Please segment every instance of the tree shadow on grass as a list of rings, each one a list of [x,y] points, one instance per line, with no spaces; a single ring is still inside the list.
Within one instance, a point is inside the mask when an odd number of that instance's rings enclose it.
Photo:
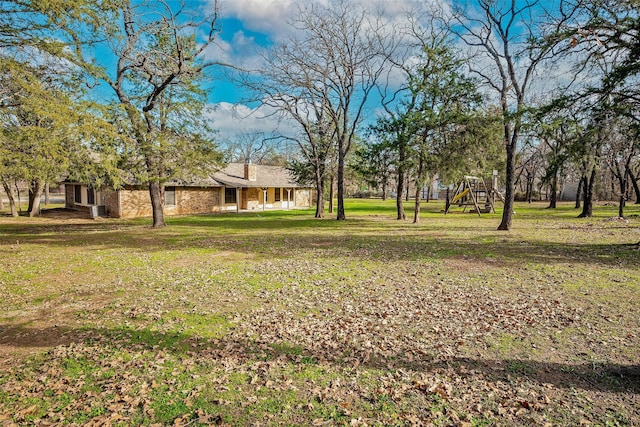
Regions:
[[[597,235],[594,243],[558,242],[552,239],[543,240],[544,234],[553,235],[558,227],[551,227],[540,230],[538,238],[524,240],[495,230],[487,220],[477,223],[454,223],[449,227],[446,223],[413,225],[406,222],[385,221],[381,222],[365,217],[360,217],[344,222],[329,220],[317,220],[298,214],[287,216],[272,213],[264,218],[257,214],[191,216],[168,219],[170,226],[161,230],[151,230],[147,222],[118,220],[77,220],[68,222],[3,224],[0,244],[5,243],[12,253],[19,248],[17,244],[32,244],[56,247],[71,247],[86,248],[89,244],[94,250],[130,249],[148,252],[189,249],[235,252],[280,258],[305,256],[305,251],[312,251],[314,257],[332,258],[346,256],[352,259],[392,261],[396,260],[419,261],[427,258],[444,259],[450,257],[468,256],[480,262],[488,258],[518,265],[524,261],[548,264],[565,263],[611,266],[640,267],[640,258],[635,250],[638,238],[628,226],[629,241],[618,244],[597,243]],[[586,227],[587,232],[593,232],[595,227]],[[574,229],[573,224],[566,224],[568,228]],[[611,231],[611,225],[602,228]]]
[[[162,332],[124,327],[115,329],[93,328],[76,329],[61,327],[36,328],[22,325],[0,325],[0,359],[3,355],[2,347],[13,347],[39,352],[53,347],[84,343],[89,345],[134,352],[157,352],[170,353],[181,358],[199,358],[213,362],[231,357],[236,359],[238,364],[260,361],[279,360],[295,364],[326,364],[342,369],[346,368],[371,369],[394,372],[400,370],[419,373],[451,375],[496,383],[501,382],[505,383],[525,381],[543,386],[551,385],[556,388],[578,389],[626,394],[640,394],[640,365],[623,365],[612,363],[559,363],[525,359],[487,359],[459,356],[417,359],[398,354],[387,357],[367,357],[365,349],[343,344],[331,349],[317,348],[307,348],[289,343],[239,339],[231,335],[216,339],[204,339],[195,335],[176,332]],[[20,362],[15,362],[9,369],[15,371],[20,369]]]
[[[503,262],[580,263],[594,265],[619,266],[622,260],[627,267],[640,266],[640,258],[634,250],[635,245],[627,243],[615,244],[590,243],[586,244],[507,240],[485,243],[480,238],[452,237],[439,232],[425,232],[418,234],[391,234],[379,233],[359,234],[347,229],[348,233],[296,232],[288,229],[286,234],[279,234],[275,231],[269,233],[236,235],[224,232],[216,234],[211,229],[209,233],[185,234],[178,232],[166,232],[161,235],[150,234],[144,229],[123,227],[116,225],[105,228],[101,226],[97,227],[88,224],[68,232],[61,231],[58,226],[28,227],[29,234],[25,228],[3,229],[4,238],[0,238],[0,242],[11,246],[12,252],[19,248],[19,244],[32,244],[56,247],[85,247],[89,244],[97,249],[133,249],[148,252],[162,251],[167,249],[178,250],[191,248],[237,252],[251,254],[272,254],[277,257],[294,257],[304,254],[303,250],[314,250],[314,256],[333,258],[343,252],[353,259],[382,260],[420,260],[426,257],[443,258],[466,255],[482,260],[483,258],[499,256]]]

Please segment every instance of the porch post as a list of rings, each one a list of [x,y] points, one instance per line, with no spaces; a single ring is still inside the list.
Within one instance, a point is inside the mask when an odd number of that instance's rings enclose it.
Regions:
[[[263,192],[263,212],[266,209],[267,195],[268,188],[262,188]]]

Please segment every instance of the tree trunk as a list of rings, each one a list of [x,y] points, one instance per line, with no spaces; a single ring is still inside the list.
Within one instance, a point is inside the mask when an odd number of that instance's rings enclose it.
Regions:
[[[515,168],[516,146],[514,142],[510,142],[506,147],[506,162],[505,185],[505,193],[504,208],[500,225],[499,225],[498,230],[509,231],[511,226],[513,213],[515,194],[514,190],[515,190],[514,182]]]
[[[396,198],[397,212],[397,220],[406,220],[406,216],[403,204],[404,182],[404,171],[402,167],[398,171],[398,177]]]
[[[18,212],[15,199],[13,188],[10,184],[3,180],[2,183],[4,189],[8,199],[10,207],[11,216],[14,217],[18,217]]]
[[[35,180],[29,190],[29,208],[28,212],[30,217],[35,217],[40,215],[40,202],[44,188],[44,185],[41,180]]]
[[[36,185],[36,181],[33,181],[29,183],[28,190],[28,201],[27,212],[29,213],[32,211],[35,197],[34,194],[34,188]]]
[[[421,155],[420,155],[416,177],[415,184],[415,199],[414,216],[413,223],[415,224],[419,223],[420,215],[420,211],[421,193],[423,185],[424,163]]]
[[[344,147],[344,141],[340,140],[338,146],[338,159],[337,182],[337,201],[338,207],[336,220],[346,220],[345,210],[344,205],[344,160],[345,156]]]
[[[334,196],[335,175],[331,172],[330,177],[329,202],[328,211],[329,214],[331,214],[334,212],[334,200],[335,194]]]
[[[315,218],[319,218],[319,219],[324,217],[324,184],[325,186],[324,177],[324,169],[321,170],[317,169],[315,174],[316,196],[316,207]]]
[[[550,187],[550,203],[548,207],[550,209],[556,209],[557,205],[557,200],[558,180],[557,173],[554,173],[551,179]]]
[[[450,207],[450,191],[449,187],[447,187],[446,192],[445,209],[445,213],[448,212],[448,211]]]
[[[408,174],[406,174],[406,183],[405,187],[406,187],[405,197],[405,201],[408,202],[409,202],[410,198],[410,179]]]
[[[46,183],[44,187],[45,205],[49,205],[50,203],[50,187],[48,183]]]
[[[401,134],[398,138],[398,157],[397,180],[396,194],[397,216],[397,220],[406,220],[406,216],[404,208],[402,199],[404,191],[405,175],[406,149],[406,145],[404,139]]]
[[[383,178],[381,183],[382,193],[382,200],[385,201],[388,199],[389,181],[387,173],[385,171],[385,174]]]
[[[529,204],[531,204],[533,195],[534,187],[534,174],[528,171],[527,176],[527,190],[526,199]]]
[[[615,177],[613,173],[611,173],[610,176],[610,181],[611,179],[610,186],[610,196],[606,198],[608,199],[606,200],[615,200],[616,193],[615,189],[616,191],[615,185],[616,185],[615,181]]]
[[[415,197],[415,203],[414,214],[413,223],[415,224],[419,223],[420,219],[420,213],[421,193],[421,189],[416,188]]]
[[[1,191],[0,193],[0,210],[3,210],[5,208],[4,203],[4,196],[3,198]]]
[[[149,184],[149,190],[151,201],[153,217],[153,228],[161,228],[166,226],[164,218],[164,211],[163,213],[164,204],[162,198],[162,188],[161,184],[157,181],[151,181]]]
[[[549,186],[544,186],[544,190],[545,192],[544,196],[544,200],[550,200],[550,196],[549,194],[550,190]],[[540,195],[541,196],[543,186],[542,183],[539,187]]]
[[[619,204],[618,217],[620,218],[624,218],[624,208],[626,203],[626,199],[624,194],[621,194],[619,200]]]
[[[636,198],[635,204],[640,204],[640,185],[638,184],[638,180],[631,168],[628,168],[628,172],[629,176],[635,195],[635,200]]]
[[[616,163],[616,170],[618,174],[617,176],[619,181],[620,190],[619,201],[619,207],[618,214],[619,218],[624,218],[624,208],[626,204],[626,200],[628,172],[628,167],[623,172]]]
[[[583,198],[584,202],[583,205],[583,209],[581,213],[578,217],[581,218],[592,217],[593,213],[593,190],[596,177],[596,167],[594,166],[589,177],[585,176],[585,180],[583,188]]]
[[[22,212],[21,205],[21,197],[19,185],[17,180],[14,180],[14,184],[16,189],[17,203],[18,211],[21,212]]]
[[[586,179],[585,176],[581,176],[580,180],[579,181],[576,193],[576,197],[574,209],[579,209],[581,206],[581,192],[583,191],[583,187],[585,179]]]

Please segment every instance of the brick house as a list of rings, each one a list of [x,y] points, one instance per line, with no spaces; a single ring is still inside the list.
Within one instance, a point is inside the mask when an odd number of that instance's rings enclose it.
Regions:
[[[222,170],[205,179],[195,179],[191,182],[181,181],[165,183],[165,215],[198,214],[296,208],[312,206],[314,199],[314,189],[295,183],[288,170],[283,167],[236,163],[230,163]],[[85,183],[65,182],[65,207],[73,209],[87,210],[94,216],[106,216],[120,218],[152,217],[151,203],[147,185],[127,185],[120,189],[107,188],[93,189]]]

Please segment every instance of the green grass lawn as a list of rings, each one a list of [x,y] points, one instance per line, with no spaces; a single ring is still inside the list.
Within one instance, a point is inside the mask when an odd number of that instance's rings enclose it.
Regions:
[[[35,218],[0,216],[0,426],[23,425],[395,425],[487,426],[492,425],[589,425],[616,426],[640,424],[640,256],[640,205],[628,205],[625,219],[617,219],[617,206],[597,205],[593,218],[579,219],[570,203],[549,211],[544,204],[517,204],[511,232],[496,231],[501,213],[479,216],[455,210],[444,217],[441,203],[426,202],[420,223],[395,220],[395,200],[346,200],[347,221],[313,219],[313,211],[299,210],[168,218],[166,229],[150,229],[150,220],[83,219]]]

